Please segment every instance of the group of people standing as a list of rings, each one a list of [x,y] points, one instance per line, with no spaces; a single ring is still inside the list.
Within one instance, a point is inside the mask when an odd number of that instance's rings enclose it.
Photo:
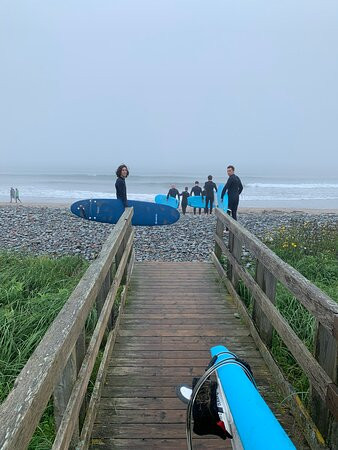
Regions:
[[[18,188],[11,187],[10,190],[10,202],[11,204],[14,200],[16,202],[14,203],[20,202],[21,204],[21,198],[20,200],[19,192]]]
[[[204,210],[205,214],[211,214],[212,212],[214,201],[214,193],[217,192],[217,185],[212,181],[213,177],[209,175],[203,189],[200,186],[198,181],[196,181],[190,192],[188,187],[181,193],[176,189],[175,185],[172,185],[167,195],[167,199],[170,197],[177,198],[179,202],[181,196],[182,198],[181,205],[183,214],[186,214],[186,209],[188,205],[188,197],[192,195],[205,197],[205,206]],[[235,173],[235,169],[233,165],[229,165],[227,168],[228,179],[222,191],[221,196],[222,202],[226,193],[228,193],[228,211],[236,221],[237,219],[237,212],[239,201],[239,196],[243,190],[243,186],[239,177]],[[116,192],[116,197],[122,201],[124,206],[127,207],[127,193],[125,179],[129,176],[129,171],[126,165],[122,164],[117,168],[116,173],[117,179],[115,184]],[[199,209],[199,214],[201,214],[201,208],[194,208],[194,214],[196,214],[196,209]]]
[[[175,185],[172,185],[167,195],[167,200],[170,197],[177,198],[178,202],[180,201],[180,197],[182,197],[181,204],[182,212],[185,216],[186,212],[186,209],[188,205],[188,198],[191,196],[200,196],[204,199],[205,197],[206,204],[204,210],[205,214],[212,213],[213,204],[214,200],[214,192],[217,192],[217,188],[216,184],[212,180],[212,175],[208,175],[208,181],[205,182],[203,190],[199,185],[199,181],[195,181],[195,185],[194,185],[189,194],[189,188],[185,186],[185,190],[181,193],[176,189]],[[197,208],[199,209],[199,214],[201,214],[201,208]],[[196,214],[196,208],[194,208],[194,214]]]
[[[181,194],[174,185],[172,185],[167,195],[167,199],[171,197],[177,198],[179,202],[182,196],[181,205],[183,214],[185,215],[188,204],[188,198],[191,196],[201,196],[205,201],[204,214],[212,214],[212,212],[214,201],[214,194],[217,193],[217,185],[212,181],[213,179],[212,175],[209,175],[203,189],[199,186],[199,181],[195,181],[195,185],[191,189],[190,194],[187,186]],[[234,174],[235,170],[234,166],[230,165],[227,168],[227,173],[229,177],[226,184],[223,189],[221,195],[222,202],[226,193],[228,193],[228,211],[236,221],[237,219],[237,212],[239,201],[239,196],[243,190],[243,186],[239,177]],[[196,214],[196,210],[199,209],[199,214],[201,214],[201,208],[194,208],[194,215]]]

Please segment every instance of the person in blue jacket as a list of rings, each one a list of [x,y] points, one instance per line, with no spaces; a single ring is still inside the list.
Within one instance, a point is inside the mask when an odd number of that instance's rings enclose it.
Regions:
[[[127,193],[125,180],[128,176],[129,175],[129,171],[126,165],[122,164],[117,168],[116,173],[117,179],[115,183],[116,193],[116,198],[121,200],[125,208],[128,206],[127,201]]]

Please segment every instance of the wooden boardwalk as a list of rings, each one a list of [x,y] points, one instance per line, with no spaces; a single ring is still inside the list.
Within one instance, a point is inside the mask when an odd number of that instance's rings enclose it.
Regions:
[[[272,378],[246,327],[237,316],[235,308],[229,296],[218,280],[216,271],[211,263],[192,263],[142,262],[135,264],[130,289],[110,363],[91,439],[91,449],[100,450],[117,448],[136,449],[186,449],[185,430],[186,407],[175,397],[175,386],[183,382],[190,383],[193,376],[201,376],[210,359],[209,347],[221,343],[250,363],[260,391],[291,437],[296,436],[292,417],[279,409]],[[219,448],[230,448],[229,440],[225,442],[217,438],[199,438],[194,436],[194,448],[204,449]],[[304,446],[297,444],[297,449]]]

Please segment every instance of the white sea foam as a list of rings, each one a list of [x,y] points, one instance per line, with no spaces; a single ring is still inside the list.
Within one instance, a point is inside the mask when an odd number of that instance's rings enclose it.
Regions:
[[[330,183],[300,183],[296,184],[282,183],[249,183],[245,184],[246,189],[247,188],[265,188],[288,189],[319,189],[334,188],[338,188],[338,184]]]
[[[0,201],[9,201],[9,190],[10,186],[18,187],[21,199],[29,202],[32,198],[34,202],[40,199],[46,202],[52,201],[75,200],[90,198],[115,198],[115,177],[111,174],[89,173],[85,174],[1,174],[0,179]],[[241,198],[241,204],[253,206],[256,204],[268,206],[278,205],[282,202],[295,205],[298,200],[298,206],[305,202],[312,207],[321,207],[324,203],[326,207],[338,208],[338,183],[336,179],[329,179],[322,183],[314,179],[301,179],[299,183],[287,177],[278,179],[258,177],[242,177],[244,188]],[[158,176],[148,176],[134,175],[127,178],[127,190],[129,199],[153,202],[156,194],[166,194],[171,184],[175,184],[180,192],[187,186],[191,189],[195,180],[199,178],[202,188],[204,181],[202,177],[162,175]],[[215,183],[227,181],[215,177]]]

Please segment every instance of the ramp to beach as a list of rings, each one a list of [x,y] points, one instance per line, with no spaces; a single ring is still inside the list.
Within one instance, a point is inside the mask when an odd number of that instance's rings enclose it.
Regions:
[[[212,263],[199,263],[141,262],[135,264],[131,278],[131,286],[110,361],[91,439],[91,449],[96,450],[121,448],[132,449],[186,449],[185,429],[186,407],[176,396],[175,387],[181,383],[191,384],[192,376],[202,376],[211,358],[209,348],[221,343],[249,362],[253,369],[256,381],[262,394],[286,429],[293,434],[287,416],[282,416],[278,404],[280,400],[273,387],[273,380],[245,325],[240,320],[235,306],[222,284]],[[231,448],[229,441],[224,442],[219,438],[194,438],[194,449]]]

